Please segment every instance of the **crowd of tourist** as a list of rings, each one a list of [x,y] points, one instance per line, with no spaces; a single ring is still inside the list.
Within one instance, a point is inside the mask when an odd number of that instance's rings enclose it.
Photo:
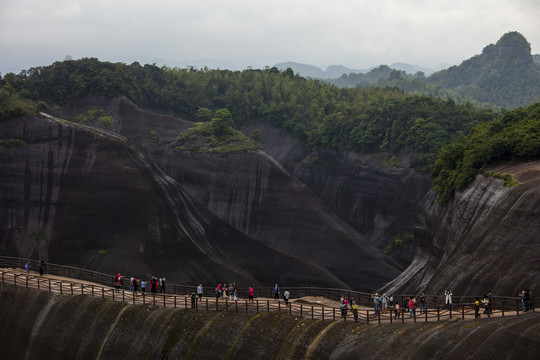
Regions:
[[[395,301],[393,295],[384,293],[380,295],[376,293],[372,296],[375,316],[381,313],[389,313],[397,320],[408,311],[409,317],[414,318],[417,314],[422,315],[426,313],[427,309],[426,295],[422,293],[418,296],[402,296],[400,301]],[[166,294],[166,278],[152,276],[149,281],[133,276],[129,279],[130,291],[144,293],[148,292]],[[475,298],[472,304],[475,314],[475,319],[479,319],[484,315],[490,317],[493,311],[492,292],[488,291],[484,296]],[[236,282],[230,283],[218,283],[214,290],[215,300],[226,299],[233,301],[237,301],[239,297],[239,289]],[[341,312],[341,317],[346,321],[349,307],[353,315],[354,320],[358,322],[358,301],[352,296],[350,300],[346,296],[342,296],[339,301],[339,305]],[[519,292],[523,314],[531,309],[531,301],[530,290],[526,289]],[[282,298],[286,306],[289,305],[290,293],[287,289],[282,293],[277,282],[273,287],[272,292],[274,300]],[[203,285],[199,284],[191,296],[192,305],[195,309],[197,300],[202,300],[204,293]],[[453,293],[448,288],[443,295],[445,308],[451,309]],[[114,277],[115,289],[121,289],[125,277],[119,273]],[[255,289],[250,285],[246,293],[248,300],[254,303]],[[45,270],[45,262],[41,259],[38,265],[41,277]],[[24,266],[28,277],[30,273],[30,262],[27,261]],[[483,315],[479,314],[482,307],[484,308]]]

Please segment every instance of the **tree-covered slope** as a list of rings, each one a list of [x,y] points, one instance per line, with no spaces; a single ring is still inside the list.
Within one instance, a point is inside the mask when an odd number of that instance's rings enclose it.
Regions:
[[[474,108],[470,104],[458,105],[453,102],[406,94],[401,90],[389,88],[353,89],[340,89],[335,86],[295,76],[290,69],[281,72],[275,68],[243,71],[174,69],[150,65],[110,63],[91,59],[69,60],[15,74],[8,74],[1,80],[30,99],[47,101],[52,107],[64,104],[73,99],[91,95],[109,96],[126,95],[140,107],[165,113],[176,114],[194,120],[202,118],[222,108],[229,109],[237,127],[249,119],[266,119],[303,141],[310,150],[323,148],[344,149],[366,152],[390,151],[394,153],[405,151],[427,154],[430,160],[441,146],[452,141],[459,133],[467,133],[475,124],[494,118],[494,113]],[[424,164],[430,162],[424,158],[417,161]]]
[[[527,106],[540,99],[540,68],[533,60],[531,53],[531,46],[519,32],[510,32],[505,34],[494,44],[490,44],[483,49],[482,53],[462,62],[459,66],[453,66],[447,69],[436,73],[426,78],[417,74],[413,76],[395,70],[386,78],[380,78],[376,86],[395,86],[408,92],[454,99],[459,102],[473,102],[487,107],[512,109],[521,106]],[[356,86],[364,87],[369,84],[361,83]]]
[[[434,185],[434,189],[438,194],[438,201],[445,201],[451,198],[455,192],[460,190],[472,182],[475,176],[480,173],[484,173],[485,167],[504,161],[518,159],[538,159],[540,155],[540,102],[526,108],[519,108],[505,113],[503,117],[490,122],[480,124],[467,136],[462,137],[442,149],[432,169],[432,177]],[[510,184],[510,179],[506,179]]]

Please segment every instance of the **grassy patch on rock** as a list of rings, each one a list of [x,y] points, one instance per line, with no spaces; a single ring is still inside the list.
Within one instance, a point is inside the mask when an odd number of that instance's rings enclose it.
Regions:
[[[195,124],[185,132],[180,134],[176,141],[171,144],[176,151],[190,151],[192,155],[205,152],[210,153],[214,153],[224,155],[229,153],[254,151],[261,148],[257,143],[240,132],[234,129],[230,129],[222,134],[216,135],[213,130],[210,122],[200,122]]]

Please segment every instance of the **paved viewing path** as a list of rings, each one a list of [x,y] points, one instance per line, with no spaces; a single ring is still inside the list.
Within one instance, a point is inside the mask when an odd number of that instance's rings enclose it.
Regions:
[[[31,271],[29,277],[26,276],[26,270],[17,268],[0,268],[1,280],[3,284],[9,284],[46,291],[58,295],[86,295],[134,305],[141,305],[146,304],[164,307],[187,309],[193,308],[203,311],[224,311],[244,313],[277,312],[305,318],[328,320],[343,320],[338,302],[319,296],[307,296],[289,300],[289,306],[282,300],[277,300],[259,297],[252,301],[245,299],[240,299],[236,301],[222,298],[218,300],[214,297],[205,297],[192,303],[191,296],[134,292],[83,280],[77,280],[57,275],[45,274],[41,276],[37,272]],[[358,314],[358,323],[379,323],[433,322],[451,319],[471,320],[475,318],[473,304],[462,304],[451,309],[439,306],[431,308],[422,314],[416,312],[412,318],[408,312],[400,313],[397,318],[391,312],[376,314],[374,309],[359,305]],[[514,306],[505,308],[503,302],[502,308],[493,310],[492,317],[513,316],[522,315],[521,311]],[[354,321],[353,315],[349,305],[346,321]],[[481,307],[480,314],[485,317],[484,313]]]

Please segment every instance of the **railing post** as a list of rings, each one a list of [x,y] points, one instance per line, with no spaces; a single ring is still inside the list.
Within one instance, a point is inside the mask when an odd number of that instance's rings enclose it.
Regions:
[[[164,293],[163,298],[163,303],[165,309],[166,307],[166,297],[167,297]]]
[[[124,304],[125,300],[125,291],[124,290],[120,290],[122,291],[122,301]]]
[[[92,297],[94,297],[94,292],[95,288],[94,290],[94,284],[91,285],[92,293]]]
[[[259,301],[257,298],[256,303],[256,312],[259,313]]]
[[[115,294],[116,290],[113,290],[112,294],[113,294],[112,298],[114,302],[115,300]]]
[[[226,307],[225,305],[225,311],[228,312],[228,300],[229,299],[225,298],[225,303]]]
[[[75,294],[73,292],[73,284],[74,283],[70,282],[71,295]]]
[[[323,306],[321,306],[322,315],[322,319],[324,322],[325,318],[325,307]]]
[[[38,291],[40,288],[40,278],[37,278]]]
[[[304,305],[300,304],[300,317],[304,317],[302,316],[303,312],[303,306]]]
[[[175,293],[174,298],[174,308],[177,308],[177,297]]]
[[[207,297],[206,300],[206,309],[204,310],[208,311],[209,309],[209,302]]]
[[[450,303],[449,312],[449,316],[451,320],[452,317],[452,306]]]
[[[49,278],[48,282],[49,292],[51,292],[51,281]]]
[[[381,324],[381,311],[379,311],[378,314],[378,324]]]
[[[248,312],[248,300],[245,300],[245,301],[246,315]]]
[[[267,312],[270,312],[270,302],[271,301],[267,300]]]
[[[466,319],[465,318],[464,304],[462,304],[462,320]]]
[[[218,300],[217,297],[215,301],[216,303],[216,312],[220,311],[219,310],[218,304]]]
[[[440,308],[441,307],[437,306],[437,321],[440,321]]]
[[[504,317],[505,305],[505,300],[503,300],[502,303],[502,317]]]
[[[311,306],[311,318],[314,319],[314,306]]]
[[[366,310],[366,319],[368,326],[369,324],[369,310]],[[334,321],[335,319],[335,311],[334,312]],[[335,310],[335,308],[333,309]]]
[[[26,277],[26,288],[28,288],[28,285],[29,281],[28,277]]]

